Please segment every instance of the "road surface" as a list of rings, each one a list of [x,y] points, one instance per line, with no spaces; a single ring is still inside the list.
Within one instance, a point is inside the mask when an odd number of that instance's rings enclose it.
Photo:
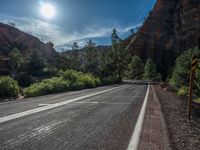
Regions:
[[[97,88],[51,95],[34,98],[26,99],[19,101],[0,103],[0,150],[13,150],[11,149],[22,150],[126,150],[128,146],[141,108],[144,100],[147,89],[147,85],[143,84],[124,84],[122,85],[108,86]]]

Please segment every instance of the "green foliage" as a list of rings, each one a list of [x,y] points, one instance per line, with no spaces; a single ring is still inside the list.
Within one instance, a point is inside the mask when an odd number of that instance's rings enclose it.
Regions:
[[[60,70],[58,73],[59,76],[64,78],[65,80],[69,80],[71,82],[76,82],[82,73],[74,70],[68,70],[64,71]]]
[[[44,80],[41,82],[35,83],[33,84],[29,87],[24,90],[24,95],[27,97],[31,97],[44,95],[49,94],[63,92],[69,90],[70,86],[70,85],[69,81],[62,79],[64,78],[58,77],[52,77],[54,78]]]
[[[186,96],[188,93],[188,87],[184,86],[183,86],[181,87],[180,87],[177,94],[179,95],[177,96]]]
[[[102,79],[101,80],[103,85],[115,84],[121,82],[121,78],[111,76],[107,76],[109,77],[106,77]]]
[[[162,78],[161,74],[157,73],[156,66],[153,61],[152,59],[147,59],[144,69],[144,72],[143,79],[153,81],[161,81],[162,79]]]
[[[197,96],[200,97],[200,60],[199,58],[198,65],[196,73],[195,84],[195,90],[194,91]]]
[[[68,70],[66,71],[59,71],[58,76],[60,77],[55,77],[45,80],[44,80],[41,82],[35,83],[33,84],[29,87],[24,90],[24,93],[26,97],[31,97],[44,95],[49,94],[62,92],[70,90],[77,90],[85,88],[93,88],[98,86],[101,85],[101,82],[99,78],[94,76],[91,74],[84,74],[84,73],[73,70]]]
[[[92,40],[89,40],[89,41],[85,47],[86,51],[85,53],[84,60],[83,68],[84,72],[90,73],[94,73],[92,74],[98,75],[100,70],[99,58],[99,54],[95,46],[95,43],[92,42]]]
[[[0,97],[3,98],[9,98],[11,97],[16,98],[18,96],[19,92],[19,87],[17,81],[16,81],[12,78],[8,76],[3,76],[5,77],[0,77]]]
[[[118,37],[116,29],[113,29],[112,37],[111,38],[112,42],[112,46],[111,50],[108,53],[107,61],[107,65],[109,68],[110,72],[112,72],[113,76],[122,79],[124,75],[124,73],[127,67],[128,63],[128,51],[125,47],[125,46],[122,42],[120,38]]]
[[[14,75],[21,69],[22,63],[22,57],[21,59],[22,56],[19,50],[20,49],[15,48],[13,49],[12,50],[8,55],[9,57],[10,58],[8,63],[9,63],[10,68],[12,76],[13,75]]]
[[[38,76],[43,75],[43,71],[47,64],[46,59],[44,58],[39,50],[33,50],[31,54],[29,56],[29,60],[28,60],[26,65],[26,69],[29,75]]]
[[[86,75],[79,76],[81,77],[77,80],[79,81],[85,84],[83,85],[87,88],[93,88],[97,86],[95,80],[95,78],[88,74]]]
[[[190,72],[191,66],[191,62],[192,56],[196,53],[198,53],[199,49],[195,48],[196,49],[190,49],[185,51],[176,59],[176,63],[172,73],[172,78],[170,80],[170,84],[175,87],[188,86],[189,86]]]
[[[144,65],[141,59],[137,56],[133,56],[133,57],[130,64],[128,65],[128,69],[126,73],[126,77],[129,79],[133,79],[138,80],[142,79],[144,71]]]
[[[16,76],[15,78],[18,82],[19,85],[23,87],[26,87],[30,85],[35,82],[36,82],[36,81],[33,76],[29,75],[25,72],[19,72]]]

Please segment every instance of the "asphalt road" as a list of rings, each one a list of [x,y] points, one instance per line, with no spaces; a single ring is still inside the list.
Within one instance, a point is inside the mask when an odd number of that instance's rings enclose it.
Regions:
[[[0,104],[0,150],[10,150],[14,149],[19,150],[126,150],[133,132],[147,89],[147,85],[139,84],[122,84],[124,85],[107,86],[94,89],[89,89],[78,91],[45,96],[34,98],[26,99],[19,101],[8,102]]]

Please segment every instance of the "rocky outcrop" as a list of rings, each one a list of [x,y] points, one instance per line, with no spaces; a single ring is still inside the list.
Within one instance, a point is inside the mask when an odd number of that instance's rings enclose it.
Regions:
[[[150,12],[148,17],[134,38],[130,43],[129,49],[132,55],[138,55],[145,60],[145,59],[149,58],[153,58],[157,65],[160,72],[166,77],[167,70],[174,65],[174,61],[177,56],[184,50],[191,48],[198,47],[200,42],[200,0],[157,0],[157,1],[152,11]]]

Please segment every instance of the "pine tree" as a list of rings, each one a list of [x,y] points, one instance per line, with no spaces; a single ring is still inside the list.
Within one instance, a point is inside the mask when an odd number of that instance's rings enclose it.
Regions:
[[[84,67],[84,71],[87,72],[95,74],[99,74],[100,69],[99,66],[99,57],[98,52],[96,48],[96,44],[90,39],[87,43],[86,48],[85,46],[86,50],[85,58]]]
[[[160,81],[162,77],[161,76],[158,72],[157,74],[156,66],[153,61],[152,59],[147,59],[144,69],[144,72],[143,79],[153,81]]]
[[[144,65],[141,59],[137,56],[133,56],[133,57],[130,64],[128,66],[127,75],[126,73],[127,78],[132,79],[138,80],[142,79],[144,71]]]
[[[72,65],[71,63],[72,68],[71,66],[71,68],[75,70],[79,70],[80,72],[81,68],[81,58],[79,50],[79,46],[78,46],[77,42],[74,42],[73,46],[72,47],[72,56],[73,56],[71,60]]]
[[[125,49],[124,45],[123,45],[121,40],[118,36],[117,34],[117,30],[115,29],[113,29],[113,32],[111,37],[112,43],[112,48],[109,55],[110,55],[111,62],[112,68],[113,73],[114,71],[114,76],[119,78],[123,78],[124,74],[127,64],[127,49]]]
[[[74,42],[72,46],[73,57],[75,60],[79,59],[79,47],[77,43],[78,42]]]

